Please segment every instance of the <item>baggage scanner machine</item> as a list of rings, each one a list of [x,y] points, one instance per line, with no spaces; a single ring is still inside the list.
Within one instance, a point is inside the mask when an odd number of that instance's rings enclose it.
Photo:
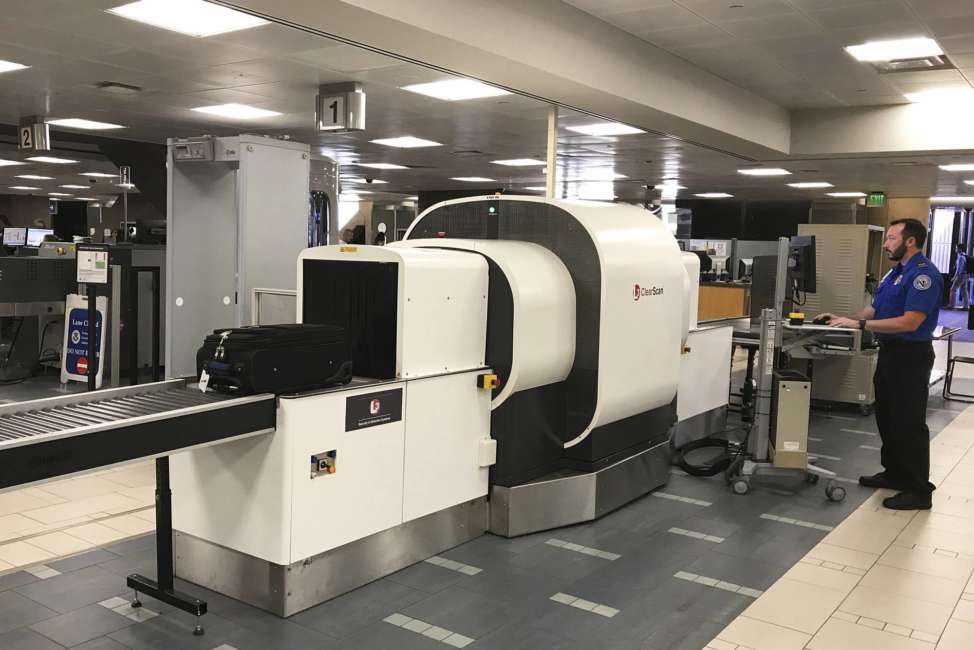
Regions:
[[[594,519],[667,482],[669,462],[668,433],[675,420],[681,360],[695,306],[696,274],[665,226],[644,210],[630,206],[491,195],[438,203],[418,217],[402,242],[384,247],[329,246],[303,250],[297,262],[297,322],[342,324],[352,336],[355,379],[348,386],[277,396],[276,433],[186,452],[172,458],[173,491],[192,495],[173,504],[177,575],[286,617],[482,534],[486,530],[511,536]]]

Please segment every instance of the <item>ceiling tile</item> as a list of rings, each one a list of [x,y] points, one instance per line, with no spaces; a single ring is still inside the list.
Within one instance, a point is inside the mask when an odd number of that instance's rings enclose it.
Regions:
[[[914,10],[922,19],[927,20],[943,18],[951,18],[974,15],[974,4],[969,0],[907,0]]]
[[[386,56],[349,45],[340,44],[318,49],[295,53],[292,57],[313,65],[340,72],[358,72],[400,65],[401,61]]]
[[[786,2],[779,0],[749,0],[738,2],[733,2],[726,0],[674,0],[679,4],[710,21],[718,23],[737,20],[768,17],[768,16],[794,13],[794,9]]]
[[[704,20],[690,11],[674,4],[672,5],[610,15],[603,19],[631,33],[638,33],[680,27],[684,27],[705,24]]]
[[[968,15],[970,16],[929,20],[926,23],[934,34],[939,38],[940,37],[970,34],[974,34],[974,15]]]
[[[828,28],[835,29],[880,23],[893,22],[908,22],[916,19],[900,0],[882,0],[876,2],[845,4],[822,10],[809,10],[807,14]]]
[[[797,13],[781,14],[744,20],[739,20],[719,23],[723,29],[735,35],[747,38],[762,38],[774,34],[786,34],[791,38],[798,36],[823,33],[823,29],[813,21]]]
[[[940,37],[937,39],[942,48],[948,53],[948,57],[957,54],[967,54],[974,53],[974,33],[961,35],[944,37]]]
[[[733,36],[713,25],[705,23],[699,25],[661,30],[637,34],[639,37],[665,49],[703,45],[711,46],[730,42],[734,40]]]
[[[568,4],[572,5],[586,12],[596,16],[603,16],[612,14],[670,5],[673,4],[671,0],[563,0]]]

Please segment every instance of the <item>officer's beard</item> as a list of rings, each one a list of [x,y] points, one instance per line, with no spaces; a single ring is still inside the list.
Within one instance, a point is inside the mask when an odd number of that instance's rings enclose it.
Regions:
[[[901,244],[898,248],[893,251],[890,251],[887,253],[890,260],[899,262],[904,256],[906,252],[907,248],[905,244]]]

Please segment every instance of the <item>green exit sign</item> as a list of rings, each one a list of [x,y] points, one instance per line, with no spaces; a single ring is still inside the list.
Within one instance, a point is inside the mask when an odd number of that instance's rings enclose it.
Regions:
[[[867,206],[872,207],[883,207],[886,202],[886,196],[884,192],[870,192],[867,199]]]

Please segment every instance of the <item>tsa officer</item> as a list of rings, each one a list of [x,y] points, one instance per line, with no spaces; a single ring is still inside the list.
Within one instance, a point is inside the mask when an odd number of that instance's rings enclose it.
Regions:
[[[932,342],[943,294],[943,281],[940,272],[921,251],[927,236],[926,226],[916,219],[903,219],[893,222],[887,230],[883,247],[888,259],[898,263],[883,279],[874,297],[872,305],[849,317],[829,315],[829,325],[874,332],[880,346],[878,361],[874,377],[876,419],[882,442],[881,460],[884,470],[878,474],[860,477],[859,484],[869,487],[894,489],[900,493],[883,500],[884,507],[896,510],[930,509],[933,486],[929,481],[929,430],[925,422],[930,375],[935,357]]]

